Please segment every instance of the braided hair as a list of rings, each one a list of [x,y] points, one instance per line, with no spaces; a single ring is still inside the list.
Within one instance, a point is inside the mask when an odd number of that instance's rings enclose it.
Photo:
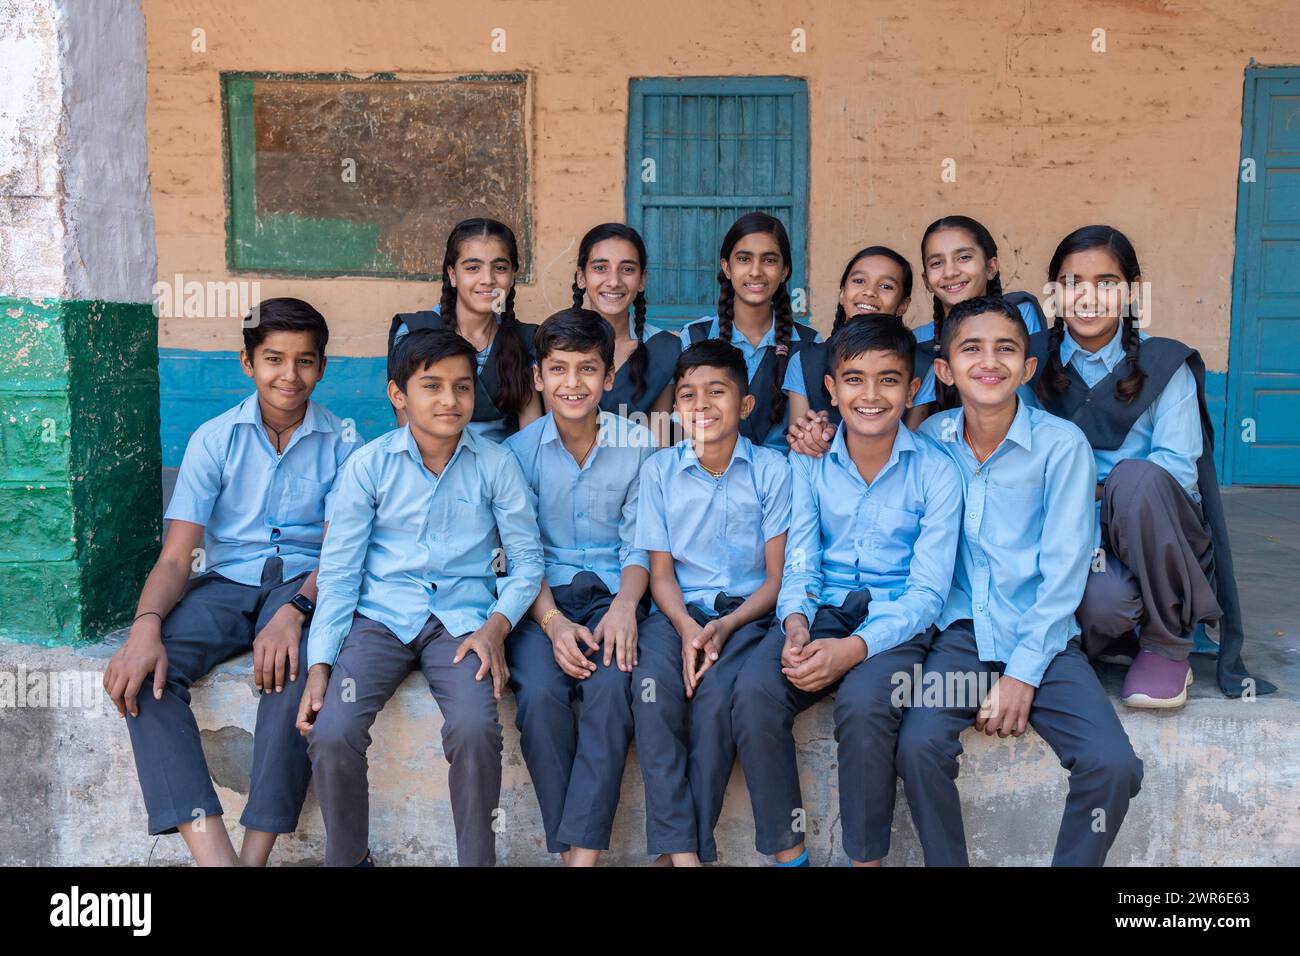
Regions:
[[[514,310],[516,287],[512,282],[498,318],[498,328],[490,359],[497,377],[497,391],[491,398],[508,415],[518,416],[527,405],[532,395],[532,387],[529,356],[520,338],[519,323]],[[519,265],[518,247],[514,233],[507,225],[493,219],[473,218],[458,223],[449,234],[442,269],[442,290],[439,309],[445,327],[458,332],[457,317],[457,291],[450,281],[450,273],[459,259],[462,245],[471,239],[496,239],[505,245],[513,269],[517,272]]]
[[[592,248],[601,241],[615,239],[626,241],[634,247],[642,273],[647,269],[647,251],[643,239],[635,229],[623,223],[604,223],[589,230],[580,242],[575,277],[572,286],[573,308],[582,308],[586,291],[577,282],[577,274],[586,269]],[[627,362],[635,400],[640,400],[646,389],[645,378],[649,360],[649,352],[643,340],[647,307],[644,289],[637,292],[632,305],[633,334],[637,344]]]
[[[1058,243],[1048,268],[1049,283],[1058,284],[1064,259],[1073,254],[1095,249],[1105,249],[1119,266],[1126,283],[1131,286],[1138,281],[1141,271],[1134,247],[1123,233],[1109,225],[1088,225],[1075,230]],[[1116,397],[1127,404],[1132,402],[1140,393],[1147,376],[1137,363],[1141,340],[1131,299],[1127,298],[1119,318],[1122,327],[1121,342],[1129,367],[1128,374],[1116,384]],[[1070,380],[1059,355],[1067,327],[1063,308],[1059,308],[1049,335],[1046,367],[1038,385],[1038,395],[1046,401],[1060,396],[1069,389]]]
[[[740,217],[724,235],[719,260],[727,262],[737,242],[750,235],[762,233],[771,235],[776,241],[787,271],[772,298],[776,365],[773,382],[773,397],[770,422],[775,425],[784,419],[786,408],[786,400],[782,385],[789,359],[794,323],[792,303],[788,288],[788,280],[792,259],[791,246],[787,231],[779,219],[762,212],[751,212]],[[733,335],[735,288],[725,271],[720,267],[718,274],[719,289],[718,304],[718,338],[729,344]]]
[[[857,252],[847,264],[839,282],[839,288],[842,293],[855,264],[865,258],[875,256],[889,258],[900,266],[902,282],[903,300],[910,298],[913,284],[913,272],[910,263],[899,253],[887,247],[881,246],[869,246]],[[831,332],[834,334],[846,322],[847,314],[842,304],[838,302]]]

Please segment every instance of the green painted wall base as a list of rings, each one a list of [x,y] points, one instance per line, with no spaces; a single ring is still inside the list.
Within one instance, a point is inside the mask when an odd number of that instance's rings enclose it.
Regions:
[[[53,644],[95,639],[130,618],[142,583],[159,551],[161,514],[157,322],[150,305],[84,301],[35,300],[0,297],[0,609],[0,638]]]

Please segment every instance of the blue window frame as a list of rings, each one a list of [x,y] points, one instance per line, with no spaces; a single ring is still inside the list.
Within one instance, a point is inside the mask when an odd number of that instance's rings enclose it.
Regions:
[[[791,290],[806,287],[806,260],[809,136],[806,81],[785,77],[634,78],[630,83],[626,202],[626,221],[640,232],[647,243],[649,318],[652,323],[669,329],[716,311],[718,254],[722,237],[737,217],[751,211],[764,211],[783,220],[792,242]]]

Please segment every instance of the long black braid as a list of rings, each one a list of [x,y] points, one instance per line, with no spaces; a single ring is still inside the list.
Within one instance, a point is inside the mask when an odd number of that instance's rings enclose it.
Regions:
[[[770,418],[771,424],[777,424],[784,418],[786,407],[786,398],[782,387],[789,359],[794,323],[793,310],[787,284],[783,280],[772,300],[774,316],[775,368],[773,382],[773,402]]]
[[[717,307],[718,321],[718,337],[725,342],[731,342],[734,324],[734,308],[735,292],[732,284],[725,271],[720,269],[718,273],[719,291]]]

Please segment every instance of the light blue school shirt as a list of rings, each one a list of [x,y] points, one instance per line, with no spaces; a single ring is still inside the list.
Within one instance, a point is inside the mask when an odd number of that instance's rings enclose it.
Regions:
[[[1185,363],[1173,375],[1158,398],[1139,416],[1119,448],[1114,450],[1094,450],[1098,481],[1103,483],[1115,465],[1124,459],[1142,459],[1154,462],[1169,472],[1188,493],[1199,499],[1197,463],[1203,451],[1201,421],[1195,378]],[[1093,353],[1083,350],[1066,330],[1060,349],[1061,363],[1072,365],[1090,389],[1111,373],[1124,357],[1121,327],[1108,343]],[[1147,335],[1139,331],[1140,339],[1147,339]]]
[[[481,627],[494,612],[500,612],[514,627],[536,597],[543,577],[543,555],[536,518],[518,462],[508,449],[465,430],[441,476],[436,478],[425,466],[409,427],[404,425],[367,444],[350,459],[341,474],[331,512],[329,533],[321,555],[317,606],[308,641],[309,664],[334,663],[356,612],[388,627],[402,643],[411,643],[433,613],[452,635],[464,635]]]
[[[781,453],[754,446],[745,436],[738,436],[732,457],[721,479],[716,479],[701,466],[689,439],[653,454],[642,469],[634,545],[646,551],[671,552],[683,601],[713,615],[715,598],[721,593],[746,599],[766,581],[765,543],[789,529],[791,516],[791,483],[789,467]]]
[[[932,364],[923,378],[922,383],[913,404],[917,406],[935,402],[937,398],[935,373]],[[1031,303],[1023,302],[1016,305],[1024,320],[1028,333],[1032,335],[1041,329],[1037,312]],[[933,341],[934,337],[934,323],[931,321],[913,330],[916,336],[918,345]],[[1028,389],[1022,386],[1022,397],[1028,394]]]
[[[844,428],[838,429],[828,452],[817,459],[794,453],[788,457],[792,475],[792,518],[777,614],[782,624],[790,613],[803,613],[811,625],[819,606],[841,607],[850,593],[866,589],[871,593],[867,617],[852,633],[864,640],[869,657],[891,649],[932,626],[944,606],[953,578],[962,507],[962,484],[955,464],[931,439],[911,433],[900,421],[889,460],[869,485],[861,475],[847,448]]]
[[[650,430],[611,413],[600,411],[596,443],[580,467],[564,444],[550,411],[508,439],[505,444],[517,458],[537,514],[544,554],[546,582],[553,588],[570,584],[580,572],[595,572],[612,595],[618,592],[622,567],[633,566],[649,569],[648,556],[634,544],[640,472],[645,461],[658,450]]]
[[[1004,662],[1006,675],[1037,687],[1049,663],[1080,630],[1074,616],[1083,595],[1093,551],[1095,468],[1091,447],[1075,425],[1020,400],[1007,437],[982,465],[977,462],[965,438],[964,411],[960,408],[937,413],[921,424],[920,433],[936,440],[957,464],[965,490],[965,502],[954,583],[938,622],[942,629],[961,619],[972,619],[980,660]]]
[[[327,505],[344,461],[363,444],[355,429],[314,401],[308,401],[305,417],[289,439],[282,455],[277,455],[265,431],[256,393],[226,412],[200,425],[188,442],[165,518],[190,522],[204,526],[204,568],[243,585],[259,586],[265,561],[273,556],[282,558],[282,582],[313,569],[318,564]]]
[[[731,343],[741,351],[745,359],[747,370],[747,378],[751,382],[765,354],[764,349],[775,346],[775,320],[773,320],[757,345],[752,344],[746,336],[733,324]],[[764,447],[786,454],[789,448],[785,435],[788,429],[788,409],[782,421],[772,426],[764,440]],[[684,349],[693,344],[690,337],[690,328],[705,322],[709,323],[706,338],[717,338],[719,329],[719,317],[715,315],[690,322],[678,332]],[[799,358],[799,353],[792,350],[792,354],[787,364],[787,371],[783,381],[790,381],[789,370]],[[821,333],[815,333],[813,344],[822,342]],[[794,323],[801,326],[805,323]]]

